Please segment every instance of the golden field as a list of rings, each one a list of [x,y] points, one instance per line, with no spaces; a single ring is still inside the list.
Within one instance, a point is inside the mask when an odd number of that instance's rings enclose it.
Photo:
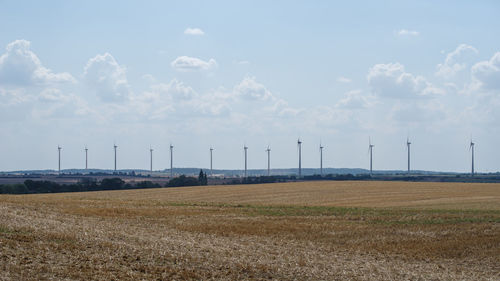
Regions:
[[[36,195],[0,195],[0,280],[38,280],[42,279],[73,280],[339,280],[500,280],[500,184],[381,182],[338,182],[324,181],[252,185],[192,187]]]

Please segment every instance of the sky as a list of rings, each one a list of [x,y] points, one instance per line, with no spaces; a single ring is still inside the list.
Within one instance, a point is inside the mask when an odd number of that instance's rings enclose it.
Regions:
[[[476,170],[480,172],[500,172],[500,50],[500,2],[496,1],[4,1],[0,1],[0,170],[58,169],[57,146],[62,146],[62,168],[85,168],[85,145],[89,150],[89,168],[113,169],[113,143],[118,146],[118,169],[149,169],[149,148],[153,148],[153,169],[158,170],[170,167],[169,144],[174,145],[174,167],[209,167],[209,148],[214,147],[214,169],[244,169],[243,145],[248,146],[248,168],[263,169],[267,167],[266,147],[271,147],[271,168],[292,168],[298,165],[297,138],[302,139],[303,167],[319,168],[319,144],[324,146],[323,167],[369,168],[368,139],[374,144],[373,165],[375,170],[406,169],[406,139],[411,141],[412,169],[442,171],[469,172],[471,164],[470,141],[474,140]]]

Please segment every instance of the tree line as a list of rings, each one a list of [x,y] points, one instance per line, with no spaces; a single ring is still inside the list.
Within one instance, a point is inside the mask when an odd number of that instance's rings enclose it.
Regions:
[[[119,178],[106,178],[98,181],[94,178],[81,178],[78,182],[69,184],[61,184],[50,181],[41,181],[27,180],[23,183],[15,184],[6,184],[0,185],[0,194],[22,194],[45,193],[76,192],[111,190],[139,189],[146,188],[175,187],[208,185],[208,178],[206,173],[201,170],[197,178],[195,177],[182,175],[171,179],[163,186],[157,183],[151,181],[129,182],[128,183]],[[348,180],[371,180],[371,175],[354,175],[350,174],[338,175],[329,174],[327,175],[315,175],[305,176],[298,180],[295,176],[258,176],[234,179],[224,184],[257,184],[283,182],[301,180],[307,181],[314,180],[335,180],[339,181]]]
[[[78,182],[69,184],[60,184],[56,182],[44,180],[40,181],[29,180],[25,180],[24,183],[12,184],[0,184],[0,194],[23,194],[46,193],[75,192],[95,191],[106,190],[116,190],[135,189],[168,187],[191,186],[207,185],[208,181],[206,173],[201,170],[198,178],[182,175],[172,179],[164,186],[150,181],[144,181],[128,183],[119,178],[106,178],[98,181],[94,178],[81,178]]]

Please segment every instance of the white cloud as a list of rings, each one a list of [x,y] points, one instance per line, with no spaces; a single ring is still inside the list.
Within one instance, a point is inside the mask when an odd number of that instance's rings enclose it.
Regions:
[[[184,34],[189,35],[204,35],[204,31],[199,28],[187,28],[184,32]]]
[[[126,75],[126,68],[119,65],[111,54],[105,53],[106,54],[96,56],[88,61],[84,69],[84,78],[87,86],[94,91],[101,100],[107,102],[122,101],[128,98],[131,92]]]
[[[2,89],[0,86],[0,118],[2,121],[2,125],[9,121],[18,120],[16,121],[23,120],[30,115],[33,107],[34,96],[26,94],[26,90],[22,88],[18,88],[9,90]]]
[[[53,102],[64,101],[67,97],[63,94],[61,90],[56,88],[47,88],[42,91],[38,97],[38,100],[44,102]]]
[[[259,100],[264,101],[269,100],[273,98],[273,96],[269,90],[263,85],[257,82],[254,77],[245,77],[239,84],[234,87],[234,91],[235,95],[248,100]]]
[[[351,79],[344,77],[341,76],[337,78],[337,82],[342,83],[351,83],[352,81]]]
[[[361,91],[359,90],[354,90],[346,93],[345,95],[336,105],[337,108],[356,109],[360,109],[369,107],[373,104],[372,99],[374,98],[367,96],[363,95]]]
[[[10,89],[9,90],[0,88],[0,104],[8,107],[15,104],[20,104],[33,101],[35,98],[31,95],[27,94],[25,89],[22,88]]]
[[[418,31],[403,29],[402,29],[397,32],[397,34],[400,36],[418,36],[420,33]]]
[[[217,62],[212,58],[208,60],[210,61],[204,61],[200,59],[192,57],[184,56],[180,56],[173,61],[171,62],[171,66],[175,69],[179,71],[192,71],[209,70],[213,68],[217,67]]]
[[[84,99],[74,94],[66,94],[58,89],[53,89],[49,88],[44,90],[38,97],[38,101],[42,102],[43,105],[38,104],[34,106],[32,114],[35,119],[45,119],[49,118],[60,119],[66,119],[84,116],[89,117],[92,112]]]
[[[8,44],[6,48],[6,53],[0,56],[0,83],[20,86],[43,85],[54,83],[71,82],[75,82],[75,80],[68,72],[59,73],[55,73],[43,66],[36,54],[30,50],[30,42],[26,40],[17,40]]]
[[[436,75],[445,78],[449,78],[453,77],[457,73],[465,69],[469,60],[479,53],[477,49],[471,46],[465,44],[461,44],[453,51],[447,54],[444,64],[438,64],[437,67]]]
[[[178,79],[173,79],[172,81],[166,84],[164,83],[153,85],[152,88],[153,91],[158,93],[161,95],[166,95],[173,100],[190,100],[196,97],[197,93],[189,86],[186,86],[183,82],[176,80]]]
[[[496,52],[489,61],[482,61],[473,65],[472,70],[472,76],[477,88],[486,91],[491,91],[500,93],[500,52]]]
[[[436,120],[442,121],[446,119],[445,111],[441,103],[437,101],[430,101],[427,100],[423,101],[413,101],[397,102],[393,107],[390,113],[391,119],[397,122],[404,124],[411,124],[422,123],[426,125],[426,127],[431,127],[431,125],[437,125]]]
[[[148,119],[158,120],[173,119],[178,119],[180,124],[190,120],[189,122],[201,116],[219,116],[223,114],[227,114],[230,110],[229,102],[234,102],[230,94],[223,94],[220,92],[208,93],[203,95],[199,94],[191,87],[180,81],[174,79],[167,83],[161,83],[152,85],[150,90],[133,97],[132,103],[138,112]]]
[[[200,98],[193,101],[192,105],[194,106],[196,111],[204,115],[215,116],[229,116],[232,110],[231,104],[236,100],[232,99],[227,93],[217,91],[216,92],[210,93],[200,96]]]
[[[437,87],[428,82],[424,77],[414,75],[405,71],[404,66],[398,63],[391,63],[389,64],[377,64],[370,69],[368,76],[368,82],[374,94],[378,97],[382,98],[374,109],[390,124],[395,127],[412,125],[413,126],[424,126],[428,129],[434,129],[445,123],[448,115],[441,101],[445,96],[446,91],[442,87]]]
[[[415,98],[441,93],[438,88],[433,87],[423,76],[416,76],[405,71],[404,66],[399,63],[390,63],[388,64],[378,64],[370,68],[367,78],[370,86],[375,94],[381,97],[390,98]]]

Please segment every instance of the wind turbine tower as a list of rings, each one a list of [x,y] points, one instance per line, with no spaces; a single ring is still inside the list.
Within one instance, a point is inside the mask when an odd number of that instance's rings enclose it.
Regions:
[[[408,176],[410,173],[410,151],[411,141],[410,143],[409,138],[407,138],[407,143],[406,141],[407,149],[408,157],[407,155],[408,161]]]
[[[475,171],[474,170],[474,148],[475,144],[472,140],[472,138],[470,144],[471,156],[472,156],[471,161],[472,159],[471,166],[471,176],[474,176]]]
[[[298,146],[299,160],[298,177],[301,178],[301,146],[302,142],[299,137],[297,144]]]
[[[150,146],[150,171],[153,172],[153,150]]]
[[[320,147],[319,145],[320,153],[320,175],[323,176],[323,151],[324,147],[322,145],[320,141]]]
[[[244,156],[245,160],[244,171],[244,176],[246,179],[247,175],[247,152],[248,148],[245,144],[244,146]]]
[[[116,173],[117,169],[117,146],[115,142],[114,147],[114,170]]]
[[[61,149],[62,149],[58,144],[58,174],[62,173],[61,172]]]
[[[214,151],[213,147],[210,147],[210,173],[212,177],[213,175],[213,149]]]
[[[268,146],[266,150],[267,154],[267,176],[270,176],[270,154],[271,150],[269,146]]]
[[[174,145],[170,144],[170,178],[173,178],[173,146]]]
[[[86,145],[84,151],[85,149],[85,170],[88,170],[88,149]]]
[[[372,175],[372,153],[374,145],[371,142],[371,138],[369,138],[369,146],[370,162],[370,175]]]

